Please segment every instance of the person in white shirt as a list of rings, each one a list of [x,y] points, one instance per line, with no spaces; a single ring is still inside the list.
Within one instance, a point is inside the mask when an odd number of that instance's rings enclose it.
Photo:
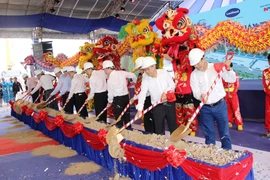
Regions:
[[[155,122],[155,134],[165,134],[165,120],[166,118],[170,133],[172,133],[177,127],[176,121],[175,102],[167,102],[167,94],[170,90],[170,92],[174,92],[175,87],[175,83],[170,75],[166,70],[162,69],[156,69],[156,61],[151,57],[145,57],[143,60],[141,69],[143,69],[145,74],[142,80],[141,91],[139,97],[138,105],[136,106],[137,110],[136,117],[141,117],[147,92],[150,92],[151,101],[152,105],[161,100],[163,103],[156,106],[153,110],[153,114]]]
[[[138,70],[139,72],[136,84],[135,85],[135,90],[136,94],[139,94],[141,90],[140,91],[141,87],[142,79],[144,75],[144,70],[141,69],[142,65],[142,64],[144,57],[140,57],[136,59],[135,64],[135,70]],[[143,122],[144,126],[146,132],[155,133],[155,123],[153,113],[153,111],[152,110],[145,114],[144,115],[144,119],[143,117],[144,123]],[[145,110],[146,109],[152,105],[151,100],[151,98],[149,92],[147,92],[146,97],[144,104],[144,105],[143,109]],[[134,97],[134,100],[136,100],[138,99],[138,95]]]
[[[34,89],[37,83],[38,79],[35,77],[30,77],[26,74],[23,74],[22,77],[25,81],[26,91],[29,93]],[[33,103],[39,96],[39,91],[37,91],[33,94],[32,95]]]
[[[137,79],[135,74],[130,72],[122,71],[117,71],[113,68],[115,67],[112,61],[106,59],[103,63],[103,69],[108,76],[107,84],[108,90],[108,103],[107,107],[110,107],[113,103],[115,119],[119,119],[118,118],[122,112],[129,102],[130,98],[129,97],[129,92],[127,86],[126,78],[131,78],[134,83]],[[115,125],[118,127],[122,127],[123,123],[127,124],[130,120],[130,110],[128,107],[128,109],[122,117],[120,121]]]
[[[44,90],[44,94],[43,99],[47,100],[52,92],[54,88],[53,83],[53,82],[55,79],[55,77],[51,75],[47,74],[43,74],[45,73],[41,70],[36,70],[35,73],[39,80],[38,84],[36,86],[31,92],[31,94],[33,94],[37,91],[38,91],[41,86]],[[58,108],[57,102],[55,101],[54,101],[48,105],[48,107],[56,110],[60,110]]]
[[[211,94],[207,97],[206,95],[222,68],[226,67],[226,68],[230,69],[231,60],[227,60],[223,63],[218,63],[214,64],[212,63],[208,63],[206,60],[204,51],[198,48],[190,50],[189,55],[190,65],[195,67],[195,69],[191,75],[191,87],[195,98],[201,101],[205,102],[204,106],[201,108],[200,113],[199,121],[203,128],[205,136],[205,144],[215,144],[215,121],[216,121],[220,136],[221,143],[223,148],[227,149],[231,149],[231,140],[229,130],[228,121],[227,106],[224,98],[226,94],[222,82],[221,77],[217,82]],[[226,71],[221,75],[228,82],[236,82],[236,76],[234,71]]]
[[[88,79],[85,75],[81,74],[76,74],[76,71],[74,67],[70,66],[68,66],[67,71],[70,77],[72,78],[71,83],[70,93],[69,93],[67,101],[70,103],[70,101],[73,97],[76,110],[78,112],[85,102],[87,98],[87,96],[85,92],[86,90],[86,85],[84,84],[88,83],[89,80]],[[88,114],[86,106],[84,106],[80,113],[79,113],[82,118],[88,117]]]
[[[94,98],[94,102],[95,112],[96,116],[106,107],[108,102],[107,100],[108,96],[106,78],[107,80],[107,76],[104,71],[105,70],[94,70],[94,67],[92,63],[88,62],[87,61],[84,65],[84,70],[90,78],[89,81],[90,90],[90,94],[87,99],[87,101],[92,100],[90,99]],[[99,121],[106,123],[107,123],[107,111],[106,111],[99,117]]]
[[[72,77],[68,76],[66,65],[63,69],[63,75],[60,68],[55,68],[54,71],[55,74],[58,79],[58,82],[56,87],[53,92],[52,92],[50,96],[52,96],[56,94],[60,91],[59,97],[60,96],[62,97],[62,101],[63,105],[65,104],[70,90],[71,84],[71,78]],[[73,107],[74,103],[75,102],[71,101],[65,106],[64,110],[66,113],[73,114]]]

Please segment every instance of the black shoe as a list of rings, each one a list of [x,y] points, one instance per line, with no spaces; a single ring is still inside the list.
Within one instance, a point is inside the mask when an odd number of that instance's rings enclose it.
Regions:
[[[267,132],[261,135],[261,137],[270,137],[270,131],[267,131]]]

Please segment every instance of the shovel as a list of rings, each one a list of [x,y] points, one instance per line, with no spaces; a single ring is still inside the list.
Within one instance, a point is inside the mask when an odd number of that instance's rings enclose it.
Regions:
[[[94,121],[98,120],[101,115],[107,110],[107,107],[105,107],[98,115],[97,117],[90,117],[86,118],[85,123],[88,124],[92,121]]]
[[[129,122],[123,126],[120,130],[115,126],[112,127],[108,132],[106,136],[106,141],[108,145],[115,136],[116,136],[129,126],[136,121],[142,117],[136,117],[134,118]],[[151,106],[144,110],[142,114],[145,114],[151,110],[156,106],[161,103],[163,102],[161,100],[157,102],[151,105]],[[121,140],[120,138],[119,143]]]
[[[47,101],[51,98],[49,98],[45,101],[42,102],[37,105],[37,109],[41,109],[44,108],[50,104],[58,98],[60,97],[58,96],[54,98],[50,101],[48,103]]]
[[[42,98],[40,97],[44,94],[42,92],[35,100],[33,103],[35,104],[39,98]]]
[[[127,105],[120,115],[117,119],[117,120],[114,121],[110,124],[105,127],[107,128],[111,127],[116,124],[120,121],[122,117],[130,106],[132,104],[133,104],[134,101],[133,98],[132,98]]]
[[[185,125],[187,126],[183,125],[180,126],[171,134],[170,139],[170,140],[174,141],[178,141],[187,136],[192,130],[189,128],[192,122],[195,118],[205,103],[203,99],[199,105],[198,107],[195,111],[191,118],[189,119],[187,124]],[[206,97],[209,97],[210,94],[221,77],[222,73],[224,72],[226,68],[224,66],[221,71],[218,74],[218,75],[215,80],[206,94]],[[226,56],[226,60],[227,59],[231,60],[232,59],[234,54],[232,52],[228,52]]]

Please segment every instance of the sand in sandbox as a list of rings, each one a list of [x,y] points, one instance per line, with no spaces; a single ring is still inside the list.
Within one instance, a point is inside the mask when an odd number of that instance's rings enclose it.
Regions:
[[[17,120],[15,121],[11,121],[8,123],[13,124],[21,124],[21,122]]]
[[[44,142],[52,140],[53,139],[51,139],[47,137],[26,137],[24,138],[17,139],[15,140],[19,143],[31,143],[40,142]]]
[[[18,139],[20,138],[31,137],[36,136],[41,133],[38,131],[30,130],[26,130],[28,131],[17,132],[13,132],[7,133],[1,136],[1,137],[10,138]]]
[[[44,146],[36,149],[32,151],[32,155],[36,156],[45,155],[50,155],[51,157],[60,158],[64,158],[71,157],[77,155],[77,152],[69,148],[64,146],[65,145],[47,145],[49,146]]]
[[[11,119],[5,119],[0,121],[1,122],[8,122],[19,121],[17,119],[13,118]]]
[[[67,175],[76,175],[89,174],[94,173],[100,171],[101,167],[92,162],[81,162],[79,163],[73,163],[66,169],[64,174]]]
[[[18,124],[18,125],[13,126],[9,128],[6,128],[9,130],[21,128],[25,127],[26,126],[22,124]]]

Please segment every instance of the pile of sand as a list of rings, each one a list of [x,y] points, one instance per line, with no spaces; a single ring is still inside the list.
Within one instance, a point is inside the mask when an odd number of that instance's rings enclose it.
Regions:
[[[36,135],[42,134],[38,131],[30,130],[26,131],[18,132],[13,132],[7,133],[1,136],[2,137],[16,140],[19,143],[28,143],[43,142],[51,140],[50,138],[46,137],[39,137]]]
[[[23,124],[17,124],[17,125],[7,128],[8,130],[17,129],[25,127],[25,125]]]
[[[187,157],[203,161],[215,165],[224,165],[232,162],[245,155],[246,155],[246,152],[238,152],[231,150],[225,150],[216,146],[212,145],[208,145],[197,143],[191,142],[187,142],[183,140],[176,142],[170,141],[170,139],[164,135],[150,134],[144,134],[140,132],[135,130],[131,131],[125,130],[121,133],[125,139],[133,141],[139,144],[147,145],[156,148],[165,150],[168,146],[174,145],[176,149],[181,150],[185,150],[187,153]],[[84,126],[97,131],[101,129],[106,129],[106,124],[95,121],[91,121],[90,123],[86,124],[82,118],[77,118],[72,122],[76,122],[78,121],[84,125]],[[109,147],[109,151],[114,152],[116,156],[121,159],[123,156],[123,152],[119,149],[119,145],[116,145],[114,142],[112,147]],[[50,110],[45,108],[44,110],[48,112],[52,116],[59,114],[59,111]],[[74,117],[74,115],[68,115],[64,114],[66,120],[68,117]],[[115,153],[117,150],[120,153]]]
[[[76,175],[89,174],[94,173],[100,171],[101,167],[92,162],[81,162],[79,163],[73,163],[66,169],[64,174],[67,175]]]
[[[108,179],[111,180],[130,180],[130,178],[126,177],[121,177],[119,173],[116,173],[115,177],[111,178]]]
[[[51,157],[60,158],[66,158],[71,157],[77,155],[77,152],[68,147],[67,147],[63,145],[47,145],[49,146],[44,146],[36,149],[32,151],[32,155],[36,156],[45,155],[50,155]]]
[[[14,118],[15,119],[11,118],[13,119],[5,119],[0,121],[1,122],[13,122],[18,121],[18,120]]]

